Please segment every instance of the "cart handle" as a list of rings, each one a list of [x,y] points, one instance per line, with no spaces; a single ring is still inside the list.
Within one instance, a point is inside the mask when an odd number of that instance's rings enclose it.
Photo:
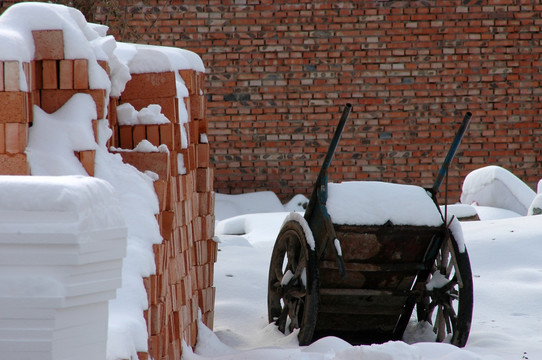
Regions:
[[[336,129],[325,158],[314,186],[305,214],[305,219],[310,219],[317,203],[318,193],[323,188],[321,187],[327,188],[327,172],[337,147],[347,120],[352,108],[352,104],[347,103],[344,108],[342,115]],[[319,199],[324,200],[324,204],[326,199]]]
[[[472,117],[472,112],[467,112],[464,117],[462,121],[461,125],[455,137],[451,147],[441,167],[437,177],[431,189],[432,193],[434,194],[438,193],[440,187],[448,171],[449,166],[455,155]]]

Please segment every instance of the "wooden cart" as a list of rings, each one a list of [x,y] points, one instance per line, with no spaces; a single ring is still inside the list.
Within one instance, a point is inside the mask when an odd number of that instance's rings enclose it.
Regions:
[[[463,243],[460,227],[439,208],[436,196],[470,120],[471,114],[467,112],[432,189],[424,189],[409,185],[393,185],[409,187],[409,191],[422,192],[429,200],[429,212],[434,211],[441,221],[432,220],[427,224],[407,224],[390,222],[370,224],[362,219],[354,224],[334,223],[326,205],[328,198],[327,172],[352,105],[347,104],[331,143],[304,215],[293,213],[287,218],[278,235],[271,257],[268,284],[268,317],[283,333],[298,331],[299,345],[306,345],[319,338],[330,335],[338,336],[354,344],[378,343],[393,340],[401,340],[407,327],[429,333],[434,341],[445,341],[460,347],[465,345],[469,334],[473,308],[473,287],[469,257]],[[340,201],[359,201],[359,207],[369,206],[358,193]]]

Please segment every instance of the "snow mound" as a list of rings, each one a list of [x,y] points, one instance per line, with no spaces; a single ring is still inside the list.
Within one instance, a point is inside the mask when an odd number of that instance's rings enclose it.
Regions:
[[[452,204],[447,206],[441,205],[440,208],[443,215],[447,212],[447,218],[450,219],[453,217],[455,217],[460,220],[469,219],[475,219],[478,215],[475,207],[471,205],[463,204]]]
[[[537,194],[539,195],[536,195],[528,210],[528,214],[526,215],[538,215],[542,214],[542,194]]]
[[[534,191],[518,178],[506,169],[498,166],[488,166],[475,170],[468,174],[463,183],[461,199],[461,203],[466,204],[474,204],[485,206],[507,209],[522,215],[526,215],[536,195]]]
[[[241,215],[248,214],[262,213],[281,212],[285,211],[284,207],[276,195],[276,194],[270,191],[264,191],[262,192],[258,192],[234,195],[216,194],[215,203],[215,216],[217,220],[221,220]]]
[[[47,224],[63,218],[66,223],[70,221],[77,223],[82,229],[105,228],[112,228],[124,223],[120,205],[113,187],[105,181],[95,178],[83,176],[0,176],[0,185],[2,196],[0,196],[0,223],[4,229],[9,228],[20,229],[21,224],[25,223],[26,228],[31,228],[29,221],[38,229],[43,229]],[[31,220],[26,214],[31,213]]]
[[[328,194],[327,209],[334,224],[357,225],[383,225],[389,221],[396,225],[439,226],[444,223],[438,208],[426,190],[417,186],[368,181],[351,181],[353,182],[333,183],[328,184]]]
[[[117,110],[117,117],[119,125],[138,125],[165,124],[170,123],[169,119],[162,114],[161,110],[161,106],[157,104],[152,104],[138,111],[129,103],[118,105]]]
[[[309,200],[306,196],[299,194],[297,195],[296,195],[289,201],[284,205],[284,207],[286,211],[295,212],[303,212],[306,208],[308,204]]]

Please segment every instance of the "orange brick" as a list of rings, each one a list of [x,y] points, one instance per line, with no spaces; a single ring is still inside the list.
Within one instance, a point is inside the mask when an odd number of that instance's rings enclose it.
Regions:
[[[126,85],[124,92],[122,93],[122,97],[124,100],[169,97],[176,97],[176,87],[175,72],[164,72],[162,73],[131,74],[132,78]]]
[[[190,96],[190,103],[191,117],[194,119],[205,119],[206,105],[206,100],[205,95],[195,94]]]
[[[212,191],[213,181],[213,172],[211,168],[199,168],[197,169],[196,170],[197,177],[196,186],[196,191],[199,192],[207,192]]]
[[[142,140],[146,139],[146,126],[144,125],[135,125],[133,126],[132,127],[132,134],[134,147],[138,145]]]
[[[183,150],[182,145],[182,140],[181,129],[186,125],[184,124],[174,124],[173,128],[174,132],[174,150],[178,151],[182,151]]]
[[[201,135],[203,134],[207,134],[208,132],[208,121],[207,119],[203,119],[198,121],[199,129],[198,128],[199,137],[198,141],[201,142]]]
[[[43,66],[41,61],[33,61],[30,63],[31,81],[31,90],[33,91],[42,89],[42,66]]]
[[[117,116],[118,98],[112,97],[109,100],[108,114],[109,122],[110,125],[113,129],[117,127],[118,119],[117,121]]]
[[[160,143],[166,145],[170,151],[173,151],[175,142],[174,141],[174,124],[170,123],[171,124],[161,124],[159,125],[160,133]]]
[[[205,73],[203,72],[196,72],[196,78],[197,84],[199,89],[205,89]]]
[[[40,91],[38,90],[34,90],[36,91],[33,91],[31,96],[30,111],[33,111],[32,106],[35,105],[39,107],[41,107],[41,100]]]
[[[23,62],[22,65],[23,72],[25,76],[25,79],[27,87],[27,91],[31,91],[33,89],[31,88],[33,80],[32,79],[32,74],[30,68],[30,63],[26,62]]]
[[[19,61],[4,61],[4,91],[20,91],[20,80]]]
[[[192,171],[196,169],[196,161],[197,163],[196,156],[196,145],[192,144],[188,146],[186,154],[188,155],[186,155],[188,158],[188,166],[189,171]]]
[[[187,120],[185,121],[192,121],[193,119],[191,112],[190,105],[190,98],[188,97],[184,98],[183,97],[183,101],[187,112]]]
[[[215,207],[215,203],[216,195],[214,191],[210,192],[209,203],[209,214],[213,214],[214,217]]]
[[[87,150],[83,151],[80,151],[80,160],[84,168],[89,176],[94,176],[95,160],[95,150]]]
[[[199,143],[199,120],[194,120],[186,124],[188,129],[189,143],[194,145]]]
[[[206,313],[205,312],[204,321],[205,325],[210,329],[213,330],[214,326],[214,311],[210,311]]]
[[[4,62],[2,61],[0,61],[0,91],[4,91]]]
[[[196,146],[196,164],[198,168],[205,168],[209,167],[210,152],[210,148],[209,144],[199,144],[197,145]]]
[[[186,175],[179,175],[178,177],[177,184],[177,188],[178,200],[181,201],[186,199],[186,195],[184,191],[185,187],[185,183],[184,185]]]
[[[30,170],[29,166],[27,162],[26,155],[21,153],[22,154],[0,154],[0,175],[30,175]]]
[[[43,60],[42,63],[42,89],[57,89],[58,87],[57,60]]]
[[[88,60],[86,59],[75,59],[73,65],[74,63],[73,77],[74,81],[73,86],[74,89],[89,89],[89,81]]]
[[[198,213],[197,211],[198,216],[205,216],[209,214],[208,211],[209,208],[208,205],[209,204],[208,197],[210,193],[197,193],[199,199],[198,200]]]
[[[166,208],[167,210],[171,210],[175,208],[175,205],[178,200],[177,195],[177,177],[173,176],[170,176],[167,185],[167,189]]]
[[[98,131],[99,125],[98,120],[92,120],[92,124],[94,137],[96,141],[97,143],[98,141]]]
[[[208,253],[210,257],[211,262],[214,263],[217,261],[218,245],[212,238],[209,238],[207,241],[208,249]],[[212,216],[212,220],[214,223],[214,216]],[[213,228],[213,237],[214,235],[214,226]],[[212,281],[212,276],[211,279]]]
[[[5,152],[5,124],[1,123],[0,124],[0,154],[6,153]]]
[[[16,123],[5,123],[5,152],[11,154],[24,153],[27,143],[27,133],[28,127],[26,124]]]
[[[59,89],[74,89],[74,60],[60,60],[59,65]]]
[[[118,126],[119,132],[119,141],[118,145],[120,148],[127,149],[132,149],[134,148],[132,135],[132,126]]]
[[[160,144],[160,130],[159,125],[146,125],[146,138],[149,142],[155,146],[159,146]]]
[[[159,303],[155,305],[150,305],[149,307],[150,319],[151,322],[150,326],[149,331],[151,335],[159,334],[161,330],[162,326],[162,322],[161,321],[163,315],[162,312],[162,307]]]
[[[214,219],[211,215],[201,216],[202,222],[202,240],[207,240],[211,239],[214,235]]]
[[[29,114],[28,93],[24,92],[14,91],[8,92],[0,92],[0,102],[1,106],[0,117],[0,123],[25,123],[29,121],[28,114]]]
[[[170,174],[170,169],[169,154],[165,153],[161,153],[155,152],[151,153],[129,152],[124,151],[119,153],[122,157],[124,162],[129,164],[133,166],[142,172],[149,170],[157,174],[160,180],[165,181],[169,180]]]
[[[137,352],[137,354],[138,360],[149,360],[149,354],[145,352]]]
[[[189,92],[189,94],[198,94],[199,92],[199,88],[197,82],[196,72],[193,70],[188,69],[186,70],[179,70],[179,74],[180,74]]]
[[[163,211],[162,214],[162,225],[160,229],[160,235],[161,233],[165,240],[171,240],[171,233],[176,225],[175,220],[175,213],[172,211]]]
[[[35,60],[59,60],[64,58],[64,41],[63,34],[62,30],[33,30],[32,33],[34,41],[35,48],[34,57]]]

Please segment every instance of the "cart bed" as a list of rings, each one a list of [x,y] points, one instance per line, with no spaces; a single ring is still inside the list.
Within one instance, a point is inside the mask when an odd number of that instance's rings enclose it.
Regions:
[[[414,226],[396,226],[389,224],[381,226],[334,225],[336,234],[341,243],[347,275],[344,279],[340,276],[333,249],[326,249],[319,263],[320,285],[320,297],[316,327],[316,337],[342,332],[344,337],[355,343],[372,343],[401,337],[395,334],[400,317],[405,314],[404,308],[418,273],[427,268],[427,252],[438,238],[442,239],[446,230],[442,227]]]

